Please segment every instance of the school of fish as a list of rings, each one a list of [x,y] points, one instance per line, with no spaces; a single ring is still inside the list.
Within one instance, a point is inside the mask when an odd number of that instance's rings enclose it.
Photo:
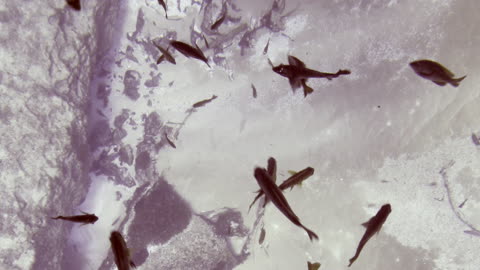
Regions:
[[[250,205],[248,211],[252,208],[256,201],[263,197],[264,199],[262,207],[266,207],[268,202],[272,202],[275,207],[293,224],[304,230],[311,241],[318,240],[318,235],[313,231],[302,224],[299,217],[295,213],[292,208],[293,203],[288,201],[283,192],[288,189],[300,185],[314,174],[314,168],[308,166],[298,172],[290,171],[292,175],[279,185],[276,184],[277,174],[277,163],[275,158],[270,157],[267,162],[267,168],[258,167],[254,169],[253,177],[260,188],[256,196]],[[314,93],[314,89],[307,85],[308,79],[323,78],[330,80],[351,74],[350,69],[340,69],[334,73],[321,72],[307,67],[303,61],[293,55],[287,55],[288,64],[280,64],[275,67],[267,57],[273,72],[283,77],[287,78],[292,91],[302,87],[305,98]],[[409,63],[415,74],[440,86],[450,85],[457,88],[467,75],[456,78],[454,74],[442,65],[432,60],[420,59]],[[154,45],[161,53],[155,64],[161,64],[164,60],[176,66],[175,56],[168,50],[172,48],[187,58],[193,58],[203,62],[210,68],[209,60],[196,43],[192,45],[178,40],[170,40],[166,47],[154,43]],[[377,214],[361,225],[365,227],[365,232],[358,245],[353,257],[349,259],[348,268],[356,261],[367,242],[371,239],[373,235],[379,232],[392,211],[391,205],[387,202],[378,210]],[[132,260],[125,240],[120,232],[112,231],[109,238],[117,269],[126,270],[136,267]],[[82,215],[50,217],[54,219],[68,221],[85,225],[89,224],[93,225],[99,218],[94,214],[82,212]],[[227,7],[224,3],[217,18],[210,26],[210,31],[218,31],[229,15]],[[198,109],[212,102],[217,96],[212,94],[212,97],[193,104],[190,110]],[[80,0],[66,0],[67,5],[75,11],[81,11]],[[308,270],[316,270],[320,268],[320,263],[307,261]],[[267,231],[262,226],[259,241],[260,246],[265,240]],[[164,9],[166,19],[168,19],[166,2],[162,0],[158,0],[158,4]],[[164,133],[165,140],[172,148],[176,148],[174,142]],[[252,82],[251,86],[253,99],[258,97],[257,89]],[[472,133],[472,140],[475,145],[480,145],[480,141],[476,134]],[[270,37],[263,50],[263,55],[267,54],[271,42]],[[201,35],[208,50],[209,45],[205,35]],[[278,0],[274,0],[272,9],[278,8]],[[459,207],[463,206],[467,200],[465,200]]]

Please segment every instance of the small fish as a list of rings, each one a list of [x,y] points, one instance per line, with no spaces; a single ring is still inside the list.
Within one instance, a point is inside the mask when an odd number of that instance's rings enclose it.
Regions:
[[[204,40],[206,47],[207,49],[211,48],[209,46],[209,44],[205,36],[205,35],[202,34],[202,36]]]
[[[286,77],[290,79],[296,79],[319,78],[326,78],[330,80],[337,77],[341,75],[346,75],[352,73],[348,70],[340,70],[336,73],[326,73],[306,68],[298,67],[299,66],[285,65],[282,64],[273,68],[273,71],[282,76]]]
[[[473,133],[472,132],[471,138],[474,144],[478,146],[479,144],[480,146],[480,141],[478,137]]]
[[[121,234],[117,231],[112,231],[110,237],[111,246],[114,256],[116,265],[119,270],[128,270],[132,269],[129,267],[133,267],[136,268],[135,264],[134,263],[131,259],[130,257],[130,253],[128,249],[125,241]]]
[[[252,94],[254,98],[257,98],[257,91],[254,85],[253,86],[253,82],[251,85],[252,89]]]
[[[165,2],[162,0],[158,0],[158,3],[163,7],[165,11],[165,15],[168,20],[167,10],[167,7]]]
[[[82,225],[90,224],[94,224],[98,219],[98,217],[93,214],[89,214],[82,211],[81,212],[85,215],[69,216],[62,216],[52,217],[52,219],[60,219],[78,223],[83,223]]]
[[[287,179],[281,184],[280,183],[279,187],[282,191],[288,188],[293,189],[294,185],[300,184],[305,180],[314,174],[314,170],[312,167],[308,167],[296,173]]]
[[[72,8],[78,11],[82,10],[81,9],[81,5],[80,0],[66,0],[67,4]]]
[[[302,224],[289,205],[281,190],[279,188],[273,181],[267,171],[263,168],[256,167],[254,171],[254,176],[262,190],[265,194],[268,199],[271,200],[274,205],[294,224],[304,229],[307,233],[310,239],[311,240],[319,238],[314,232],[307,228]]]
[[[464,206],[468,199],[466,199],[457,207],[462,208]]]
[[[166,133],[164,133],[164,135],[167,141],[170,145],[171,147],[176,148],[175,144],[169,139]]]
[[[431,81],[440,86],[444,86],[448,83],[455,87],[458,87],[460,82],[467,76],[459,78],[454,78],[454,74],[446,68],[440,64],[436,62],[429,60],[418,60],[410,63],[410,65],[416,74],[426,79]]]
[[[193,108],[196,108],[201,107],[212,101],[218,97],[215,95],[213,95],[210,99],[206,99],[198,102],[192,105]]]
[[[259,243],[260,245],[264,242],[266,234],[266,232],[264,228],[265,227],[262,227],[259,238]]]
[[[226,10],[222,15],[215,23],[211,25],[210,30],[214,31],[218,29],[218,27],[222,24],[226,17],[227,13]]]
[[[309,270],[318,270],[321,265],[320,263],[316,262],[317,263],[312,263],[307,261],[308,269]]]
[[[350,262],[348,266],[350,267],[353,263],[358,257],[361,251],[365,245],[368,241],[374,234],[379,232],[382,226],[391,212],[391,208],[390,204],[384,204],[374,217],[372,217],[369,221],[362,224],[362,226],[366,227],[366,231],[361,239],[356,251],[355,255],[348,261]]]
[[[169,48],[165,49],[160,46],[156,44],[154,45],[160,50],[162,54],[157,61],[157,65],[158,64],[164,60],[162,59],[166,59],[169,62],[173,64],[176,64],[176,62],[174,58],[168,51]]]
[[[196,59],[200,60],[206,63],[209,68],[211,66],[208,64],[208,60],[200,49],[196,45],[197,49],[183,42],[177,41],[174,40],[169,43],[177,50],[185,56],[188,57],[192,57]]]
[[[263,55],[266,55],[268,52],[269,45],[270,39],[271,38],[269,38],[265,47],[264,46]]]

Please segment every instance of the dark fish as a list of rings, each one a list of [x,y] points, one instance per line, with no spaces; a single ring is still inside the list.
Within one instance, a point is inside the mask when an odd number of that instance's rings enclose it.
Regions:
[[[192,57],[196,59],[200,60],[204,62],[210,67],[209,63],[208,65],[208,60],[203,53],[199,48],[195,48],[185,43],[178,41],[171,41],[170,43],[174,48],[187,57]]]
[[[464,206],[468,199],[466,199],[457,207],[462,208]]]
[[[279,186],[278,186],[280,190],[284,191],[285,189],[289,188],[293,189],[294,185],[300,184],[314,173],[314,169],[310,167],[307,167],[301,171],[293,174],[293,175],[286,180]],[[254,199],[254,200],[249,207],[249,211],[251,208],[258,199],[264,194],[262,190],[259,190],[257,195]],[[268,202],[267,197],[265,200],[264,207]]]
[[[165,11],[165,15],[168,20],[167,10],[167,7],[165,2],[162,0],[158,0],[158,3],[163,7]]]
[[[312,167],[308,167],[296,173],[283,182],[279,187],[282,191],[288,188],[293,189],[294,185],[300,184],[305,180],[314,174],[314,170]]]
[[[98,219],[98,217],[93,214],[89,214],[82,211],[83,214],[84,212],[84,215],[70,216],[62,216],[52,217],[52,219],[60,219],[78,223],[83,223],[82,225],[90,224],[94,224]]]
[[[264,227],[262,227],[261,232],[259,238],[259,244],[261,245],[264,241],[266,235],[266,231],[265,231]]]
[[[214,30],[218,29],[218,27],[222,24],[226,17],[227,13],[226,10],[222,15],[215,23],[211,25],[210,30],[214,31]]]
[[[193,108],[196,108],[201,107],[205,105],[218,97],[216,95],[215,96],[214,94],[210,99],[206,99],[198,102],[192,105]]]
[[[66,0],[67,4],[72,8],[78,11],[82,10],[81,9],[81,7],[80,0]]]
[[[266,55],[268,51],[270,39],[269,38],[265,47],[264,46],[263,54]]]
[[[130,257],[130,253],[128,249],[125,241],[121,234],[117,231],[112,231],[110,237],[111,246],[114,256],[116,265],[119,270],[127,270],[132,269],[129,267],[132,267],[136,268],[135,264],[133,262]]]
[[[296,79],[319,78],[326,78],[330,80],[337,77],[341,75],[346,75],[352,73],[348,70],[340,70],[336,73],[327,73],[321,72],[314,70],[297,66],[289,65],[284,65],[282,64],[273,68],[273,71],[282,76],[286,77],[290,79]]]
[[[436,62],[429,60],[420,60],[409,63],[411,67],[416,74],[422,77],[431,81],[440,86],[444,86],[448,83],[455,87],[458,87],[460,82],[467,76],[459,78],[454,78],[454,74],[446,68],[440,64]]]
[[[257,96],[257,91],[254,85],[252,84],[251,83],[252,90],[252,94],[255,99]]]
[[[474,144],[478,146],[479,144],[480,146],[480,141],[478,137],[473,133],[472,133],[471,137]]]
[[[209,45],[207,40],[205,36],[202,34],[202,36],[204,40],[205,44],[207,48],[208,49],[209,49]]]
[[[164,133],[164,135],[167,141],[170,145],[171,147],[176,148],[175,144],[169,139],[166,133]]]
[[[262,168],[255,168],[254,175],[258,183],[262,190],[265,194],[281,212],[294,224],[304,229],[307,233],[311,241],[312,239],[318,239],[318,236],[312,231],[307,228],[302,224],[289,205],[281,190],[278,187],[273,181],[266,170]]]
[[[270,157],[267,162],[267,171],[275,184],[276,182],[276,173],[277,169],[276,162],[275,158],[271,157]],[[253,202],[250,204],[248,212],[251,208],[254,204],[264,193],[260,188],[256,193],[258,193]],[[263,208],[268,202],[268,198],[265,198]]]
[[[308,270],[318,270],[321,265],[321,264],[317,262],[315,263],[307,262],[308,268]]]
[[[176,64],[176,62],[174,58],[168,51],[168,46],[167,49],[164,49],[160,46],[156,44],[154,45],[160,50],[162,54],[157,61],[157,64],[161,63],[163,60],[164,59],[165,59],[169,62],[173,64]]]
[[[391,212],[391,208],[390,204],[384,204],[374,217],[372,217],[369,221],[362,224],[362,226],[366,227],[366,231],[361,239],[356,251],[355,255],[348,261],[350,262],[348,266],[350,267],[353,263],[358,257],[361,251],[365,245],[368,241],[374,234],[379,232],[382,226]]]

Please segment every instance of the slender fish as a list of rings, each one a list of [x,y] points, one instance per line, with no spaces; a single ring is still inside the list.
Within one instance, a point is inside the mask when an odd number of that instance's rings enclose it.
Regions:
[[[384,204],[374,217],[372,217],[369,221],[362,224],[362,226],[366,227],[366,230],[357,248],[355,255],[348,261],[350,262],[348,266],[350,267],[360,254],[361,251],[365,245],[368,241],[374,234],[379,232],[382,226],[391,212],[391,208],[390,204]]]
[[[97,216],[93,214],[89,214],[82,211],[81,212],[85,215],[67,216],[62,216],[52,217],[52,219],[56,219],[54,220],[60,219],[78,223],[83,223],[82,225],[90,224],[94,224],[98,219],[98,217]]]
[[[312,239],[318,239],[318,236],[312,231],[303,225],[293,211],[289,205],[281,190],[276,185],[268,174],[268,173],[265,169],[256,167],[254,171],[254,175],[258,183],[265,195],[292,223],[304,229],[307,233],[311,241]]]

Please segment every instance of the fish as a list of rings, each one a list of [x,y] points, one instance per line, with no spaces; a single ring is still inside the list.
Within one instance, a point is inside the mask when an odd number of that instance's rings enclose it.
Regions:
[[[321,265],[319,262],[312,263],[308,261],[307,262],[308,270],[318,270]]]
[[[300,184],[305,180],[314,174],[314,170],[312,167],[308,167],[296,173],[287,179],[281,184],[280,183],[279,187],[282,191],[288,188],[290,188],[291,191],[295,185]]]
[[[259,243],[260,245],[264,242],[266,234],[266,232],[264,228],[265,227],[262,227],[259,238]]]
[[[349,268],[358,257],[361,251],[365,245],[368,241],[374,234],[379,232],[382,226],[391,212],[391,204],[384,204],[380,209],[375,216],[371,218],[368,222],[363,223],[362,226],[366,227],[366,230],[357,248],[354,256],[349,261]]]
[[[129,267],[133,267],[136,268],[135,264],[134,263],[131,259],[129,250],[123,237],[118,231],[112,231],[110,237],[111,246],[114,256],[116,265],[119,270],[128,270],[132,269]]]
[[[210,30],[214,31],[218,29],[218,27],[222,24],[226,17],[227,13],[227,11],[224,11],[222,15],[216,22],[211,25]]]
[[[283,191],[289,187],[291,191],[295,185],[300,184],[314,173],[314,169],[310,167],[307,167],[299,172],[289,171],[289,173],[292,173],[292,176],[287,179],[281,184],[278,186],[281,191]],[[249,211],[250,210],[254,203],[264,194],[262,190],[259,190],[257,195],[254,199],[254,200],[249,207]],[[266,198],[263,207],[268,203],[268,198]]]
[[[277,169],[276,162],[275,158],[271,157],[270,157],[267,162],[267,171],[275,184],[276,182],[276,173]],[[255,192],[258,193],[253,202],[250,204],[248,212],[252,209],[251,208],[258,199],[264,194],[262,190],[260,188],[259,190]],[[268,198],[265,198],[264,204],[263,207],[268,203]]]
[[[72,8],[78,11],[82,10],[81,9],[81,5],[80,0],[66,0],[67,4]]]
[[[209,99],[207,99],[197,102],[191,106],[194,108],[202,107],[203,106],[217,98],[217,96],[215,95],[211,95],[213,96]]]
[[[340,69],[337,73],[327,73],[321,72],[307,68],[304,62],[294,56],[288,55],[288,59],[289,65],[280,65],[276,67],[272,64],[272,70],[280,75],[288,78],[293,91],[301,86],[303,87],[304,93],[304,97],[306,97],[314,91],[313,88],[309,87],[306,83],[309,78],[326,78],[329,80],[340,76],[341,75],[347,75],[351,73],[349,70],[344,70]]]
[[[81,212],[85,215],[67,216],[63,216],[51,217],[51,218],[56,220],[59,219],[65,220],[78,223],[83,223],[82,225],[90,224],[94,224],[98,219],[98,217],[97,216],[93,214],[89,214],[82,211]]]
[[[310,240],[318,239],[318,235],[303,225],[293,211],[287,201],[279,187],[275,184],[270,176],[267,171],[263,168],[256,167],[254,171],[254,176],[265,195],[291,222],[299,227],[303,228],[307,233]]]
[[[466,75],[462,77],[458,78],[454,78],[454,74],[449,70],[440,64],[436,62],[431,60],[424,59],[420,60],[414,61],[409,64],[416,74],[423,78],[431,81],[440,86],[444,86],[448,83],[455,87],[458,87],[461,81],[466,78]]]
[[[254,98],[257,98],[257,91],[254,85],[253,86],[253,82],[251,85],[252,89],[252,94]]]
[[[211,66],[208,64],[208,60],[200,49],[199,49],[197,45],[195,49],[194,47],[183,42],[173,40],[170,43],[174,48],[185,56],[188,57],[192,57],[196,59],[200,60],[206,63],[209,68]]]
[[[468,199],[466,199],[457,207],[462,208],[464,206]]]
[[[158,64],[164,60],[162,59],[166,59],[169,62],[173,64],[176,64],[176,62],[174,58],[168,51],[169,47],[166,48],[168,49],[165,49],[160,46],[156,44],[155,45],[161,52],[162,54],[163,55],[158,58],[157,63]]]
[[[479,144],[480,146],[480,141],[478,137],[477,138],[476,134],[472,133],[471,138],[473,143],[478,146]]]
[[[163,7],[165,11],[165,15],[168,20],[167,10],[167,7],[165,2],[162,0],[158,0],[158,3]]]
[[[269,46],[270,38],[269,38],[265,47],[264,46],[263,55],[266,55],[268,51]]]
[[[166,133],[164,133],[164,135],[167,141],[170,145],[171,147],[176,148],[175,144],[169,139]]]
[[[336,73],[327,73],[321,72],[314,70],[291,65],[286,65],[283,64],[273,67],[273,71],[282,76],[286,77],[290,79],[296,79],[319,78],[326,78],[330,80],[337,77],[341,75],[347,75],[352,73],[348,70],[340,70]]]

